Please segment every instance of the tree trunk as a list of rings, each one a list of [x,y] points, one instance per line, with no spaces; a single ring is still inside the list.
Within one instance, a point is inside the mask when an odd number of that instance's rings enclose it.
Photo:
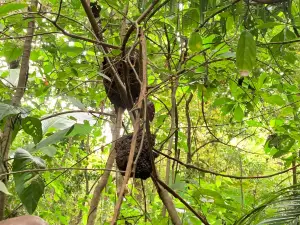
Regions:
[[[34,32],[35,28],[34,29],[35,24],[34,19],[28,17],[28,24],[26,37],[24,43],[24,47],[21,64],[18,83],[16,90],[11,102],[12,106],[19,106],[22,98],[24,94],[27,82],[29,66],[29,61],[31,50],[31,46]],[[6,163],[8,158],[8,154],[11,144],[11,140],[14,123],[18,116],[10,116],[7,120],[5,124],[4,129],[2,136],[0,140],[0,152],[1,156],[0,169],[0,174],[8,172]],[[4,193],[0,191],[0,220],[3,220],[4,218],[5,201],[6,197]],[[31,6],[28,8],[28,12],[32,12],[37,6],[37,0],[31,0]],[[6,185],[7,181],[7,177],[0,177],[0,178]]]
[[[169,140],[168,146],[168,150],[167,154],[170,155],[172,154],[172,150],[174,133],[176,128],[175,120],[176,100],[176,94],[178,82],[178,79],[177,79],[173,82],[172,83],[172,89],[171,98],[172,102],[171,115],[171,123],[170,134],[172,135]],[[166,171],[166,175],[165,180],[166,184],[169,185],[170,175],[170,159],[167,159]],[[165,217],[166,213],[166,207],[163,207],[162,212],[163,217]]]

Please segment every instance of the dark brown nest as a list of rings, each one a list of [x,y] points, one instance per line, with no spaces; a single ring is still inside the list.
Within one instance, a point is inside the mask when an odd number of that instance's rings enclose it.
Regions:
[[[140,178],[144,180],[145,180],[150,177],[152,170],[151,157],[151,153],[155,140],[155,135],[151,134],[151,141],[150,145],[149,142],[146,134],[144,135],[143,146],[137,162],[135,173],[135,178]],[[133,136],[132,132],[131,134],[125,135],[116,141],[115,145],[116,155],[116,161],[118,169],[122,171],[125,171],[127,166],[128,158],[130,151],[131,141]],[[138,133],[135,150],[134,159],[135,160],[139,150],[140,145],[142,138],[142,129],[140,129]],[[154,152],[152,152],[155,159],[158,155],[158,154]],[[120,173],[124,176],[126,174],[123,172]],[[131,174],[131,178],[132,176],[134,174]]]
[[[110,57],[111,62],[116,69],[124,85],[125,83],[125,76],[124,64],[125,64],[128,69],[128,79],[130,86],[130,92],[134,103],[139,96],[140,92],[140,84],[136,77],[133,69],[128,62],[124,63],[126,59],[122,58],[120,53],[120,55],[114,57]],[[116,107],[126,108],[126,106],[122,99],[118,90],[114,74],[112,69],[110,65],[106,59],[104,59],[103,64],[103,73],[111,79],[103,78],[103,81],[107,95],[111,102]],[[140,69],[139,56],[139,52],[136,50],[132,50],[130,56],[130,61],[139,77],[141,81],[141,76],[139,75]]]

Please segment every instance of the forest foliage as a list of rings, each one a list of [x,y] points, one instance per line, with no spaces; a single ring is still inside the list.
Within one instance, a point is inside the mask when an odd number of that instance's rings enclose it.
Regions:
[[[291,224],[300,219],[298,176],[300,135],[299,105],[300,101],[299,81],[300,0],[181,0],[151,1],[105,0],[101,1],[69,0],[43,0],[39,1],[9,0],[0,5],[0,220],[28,213],[38,215],[51,224],[112,224],[115,218],[119,224]],[[146,180],[135,179],[123,180],[116,165],[112,165],[114,140],[124,135],[138,132],[139,127],[143,127],[148,142],[150,132],[155,135],[155,144],[149,157],[155,153],[155,172]],[[103,69],[103,61],[124,53],[129,49],[138,49],[141,69],[137,72],[141,79],[139,97],[128,102],[121,123],[118,119],[122,112],[110,102],[103,83],[112,79]],[[147,102],[151,101],[156,109],[152,123],[145,113]],[[128,85],[125,75],[123,82],[125,92],[119,92],[121,99],[127,99]]]

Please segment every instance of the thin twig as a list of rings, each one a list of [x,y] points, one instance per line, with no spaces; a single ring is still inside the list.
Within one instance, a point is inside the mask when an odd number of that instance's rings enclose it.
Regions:
[[[237,176],[233,175],[223,174],[216,172],[212,171],[197,167],[193,165],[187,164],[168,155],[156,150],[153,150],[157,153],[164,156],[165,157],[175,161],[187,168],[190,169],[194,169],[201,172],[211,174],[217,176],[219,176],[231,178],[240,180],[245,179],[261,179],[270,178],[275,176],[280,175],[300,166],[300,164],[298,164],[294,167],[272,174],[268,175],[256,176]]]
[[[56,117],[60,115],[68,114],[73,113],[85,113],[98,114],[111,117],[117,117],[115,116],[117,115],[113,114],[102,112],[91,110],[70,110],[72,111],[68,111],[56,113],[49,116],[48,116],[41,118],[41,122],[43,120],[51,119],[50,118]]]

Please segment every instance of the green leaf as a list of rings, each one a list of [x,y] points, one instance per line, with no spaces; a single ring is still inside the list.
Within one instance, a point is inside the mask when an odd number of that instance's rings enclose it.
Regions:
[[[61,50],[62,53],[66,53],[68,56],[73,57],[77,56],[83,52],[83,48],[82,47],[72,46],[70,46],[66,45],[62,47]]]
[[[221,109],[222,113],[222,115],[225,115],[232,111],[232,110],[234,106],[234,104],[228,104],[224,105]]]
[[[86,120],[84,124],[74,124],[74,125],[72,129],[71,128],[68,134],[67,135],[67,136],[71,137],[69,136],[82,135],[86,135],[90,133],[92,129],[92,128]]]
[[[276,22],[268,22],[266,23],[262,23],[262,24],[257,26],[256,28],[259,29],[274,28],[272,27],[278,26],[283,24]]]
[[[67,97],[70,102],[72,102],[72,104],[80,109],[84,110],[86,108],[82,102],[75,98],[70,96]]]
[[[219,192],[213,190],[201,188],[201,189],[196,190],[196,191],[192,194],[198,198],[199,197],[202,195],[209,196],[215,199],[216,200],[223,200],[223,198],[219,193]]]
[[[40,120],[36,118],[32,117],[27,117],[24,119],[22,119],[22,127],[25,132],[33,137],[34,143],[36,144],[41,140],[43,136],[42,129],[42,125]]]
[[[262,88],[264,83],[266,82],[267,78],[267,73],[262,73],[259,77],[256,87],[258,90]]]
[[[71,120],[66,117],[62,116],[57,116],[59,117],[53,117],[42,121],[42,128],[44,133],[46,133],[49,129],[54,128],[58,130],[62,130],[68,128],[70,128],[75,122]]]
[[[47,147],[43,147],[39,149],[40,151],[52,158],[56,154],[57,150],[54,146],[45,146]]]
[[[1,7],[0,5],[0,15],[2,16],[9,13],[10,12],[17,10],[23,9],[23,8],[27,7],[27,4],[21,3],[9,3],[5,4],[4,3]]]
[[[0,103],[0,120],[2,120],[5,116],[9,115],[13,115],[17,114],[21,112],[21,109],[17,107],[14,107],[14,106],[3,103]]]
[[[183,15],[182,22],[183,26],[187,28],[193,28],[197,26],[198,26],[200,19],[200,14],[198,10],[199,9],[193,8],[189,8],[185,14]]]
[[[13,174],[17,193],[29,214],[32,214],[35,210],[38,204],[40,198],[44,192],[45,185],[43,179],[38,172],[24,172],[18,173]],[[30,153],[23,149],[18,149],[15,153],[14,157],[13,166],[13,172],[33,169],[45,168],[45,165],[42,159],[32,156]]]
[[[215,99],[214,104],[213,102],[213,106],[217,106],[227,104],[233,101],[231,99],[226,97],[222,97],[222,98]]]
[[[67,128],[63,130],[61,130],[55,133],[38,143],[35,147],[36,151],[37,150],[50,145],[53,144],[54,144],[66,137],[66,135],[73,127],[74,126]]]
[[[2,192],[7,195],[11,195],[8,191],[5,185],[1,180],[0,182],[0,192]]]
[[[262,124],[260,122],[252,120],[248,120],[247,122],[246,120],[247,125],[251,127],[262,127]]]
[[[197,32],[195,32],[191,34],[189,41],[189,49],[193,52],[197,52],[201,50],[202,48],[202,40],[201,35]]]
[[[237,106],[234,111],[234,119],[239,122],[243,120],[244,114],[244,113],[241,107],[239,106]]]
[[[79,0],[71,0],[71,6],[75,9],[79,9],[81,5]]]
[[[6,59],[6,60],[8,63],[18,59],[22,54],[22,50],[16,43],[12,42],[6,42],[4,45],[3,49],[1,53]]]
[[[30,56],[30,60],[34,61],[38,61],[40,54],[41,56],[41,51],[34,49],[36,50],[32,50]]]
[[[273,96],[265,97],[264,96],[264,100],[268,103],[273,105],[277,105],[281,106],[285,104],[285,102],[282,98],[281,96],[277,95],[271,95]]]
[[[237,67],[241,73],[243,72],[248,73],[252,70],[255,65],[256,59],[256,44],[251,33],[247,31],[243,31],[238,42],[236,58],[236,61]]]
[[[277,158],[286,154],[290,152],[289,151],[293,146],[295,143],[295,139],[289,136],[290,135],[284,135],[286,134],[280,135],[275,133],[275,134],[270,135],[267,139],[265,145],[265,149],[268,148],[270,149],[275,148],[277,151],[274,152],[273,157],[276,158]]]

